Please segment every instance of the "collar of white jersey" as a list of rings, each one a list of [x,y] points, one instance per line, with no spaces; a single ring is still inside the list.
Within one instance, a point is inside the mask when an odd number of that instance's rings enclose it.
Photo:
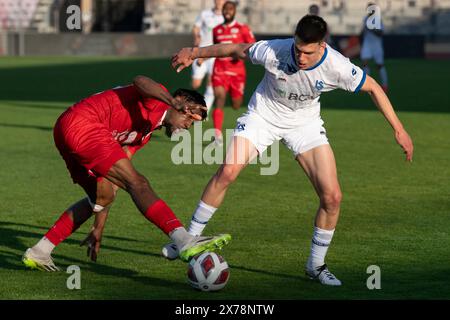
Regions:
[[[328,47],[326,47],[321,59],[313,66],[302,71],[310,71],[316,68],[322,64],[326,58],[328,54]],[[293,43],[291,49],[291,55],[296,67],[298,68],[297,61],[295,55],[295,47],[294,49],[295,44],[295,40],[293,40]]]

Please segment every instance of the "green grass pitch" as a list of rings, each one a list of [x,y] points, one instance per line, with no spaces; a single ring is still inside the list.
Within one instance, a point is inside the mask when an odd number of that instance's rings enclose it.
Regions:
[[[79,243],[89,230],[91,220],[55,250],[54,259],[64,272],[53,274],[25,270],[20,261],[24,250],[38,240],[69,205],[84,196],[81,188],[72,184],[64,163],[53,144],[52,127],[59,114],[74,102],[88,95],[117,85],[129,83],[136,74],[145,74],[163,83],[170,89],[189,86],[190,69],[178,75],[170,69],[168,60],[100,58],[50,58],[0,58],[0,299],[432,299],[448,299],[450,295],[450,254],[450,96],[448,92],[450,61],[388,60],[387,67],[390,78],[390,96],[399,115],[416,144],[413,164],[405,164],[404,155],[396,144],[390,127],[373,105],[367,95],[336,92],[325,94],[322,99],[322,113],[329,138],[335,152],[340,180],[344,195],[340,220],[327,259],[330,269],[344,282],[341,288],[325,287],[306,278],[303,270],[309,251],[313,220],[318,202],[312,187],[288,150],[280,147],[280,170],[276,176],[261,176],[257,165],[249,166],[230,189],[222,206],[206,229],[206,233],[230,232],[234,240],[221,252],[231,266],[230,281],[224,290],[216,293],[197,292],[187,284],[187,265],[180,261],[169,262],[160,257],[160,248],[168,239],[141,216],[126,193],[120,192],[109,217],[98,262],[90,263]],[[172,165],[170,155],[174,143],[157,131],[152,140],[135,158],[135,166],[147,177],[160,196],[167,201],[184,223],[188,223],[205,185],[218,165]],[[68,290],[65,283],[69,275],[65,271],[70,264],[81,267],[81,290]],[[367,269],[371,264],[381,267],[381,290],[367,290]],[[250,96],[264,72],[261,67],[249,66],[246,99]],[[240,113],[227,108],[225,126],[232,129]]]

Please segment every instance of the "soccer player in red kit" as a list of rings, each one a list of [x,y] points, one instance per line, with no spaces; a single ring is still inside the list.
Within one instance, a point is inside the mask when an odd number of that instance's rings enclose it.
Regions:
[[[225,57],[227,58],[217,58],[215,61],[212,78],[212,84],[214,89],[215,101],[215,107],[212,113],[214,126],[216,133],[215,140],[220,146],[223,142],[222,131],[224,112],[223,110],[226,100],[227,91],[230,95],[233,109],[239,109],[243,101],[244,92],[246,77],[246,70],[244,61],[237,58]],[[214,44],[225,43],[254,43],[255,39],[253,34],[247,25],[239,23],[235,19],[237,3],[228,0],[224,5],[222,10],[224,19],[224,23],[213,28],[213,40]]]
[[[169,207],[152,189],[147,179],[136,170],[131,161],[132,156],[149,141],[153,131],[165,127],[168,136],[177,130],[190,128],[195,120],[203,120],[206,116],[206,106],[203,96],[193,90],[179,89],[172,95],[161,85],[147,77],[137,76],[131,85],[107,90],[84,99],[67,109],[58,119],[54,128],[54,136],[55,144],[64,160],[74,182],[78,184],[85,190],[87,197],[70,206],[36,245],[26,250],[22,260],[27,267],[49,271],[58,271],[51,257],[52,250],[69,236],[95,213],[95,222],[88,236],[82,243],[88,245],[88,256],[95,262],[100,248],[101,239],[109,208],[114,200],[118,189],[122,188],[128,192],[141,213],[179,245],[179,256],[183,261],[187,261],[196,254],[220,248],[230,240],[230,235],[226,234],[213,237],[194,237],[189,234]]]

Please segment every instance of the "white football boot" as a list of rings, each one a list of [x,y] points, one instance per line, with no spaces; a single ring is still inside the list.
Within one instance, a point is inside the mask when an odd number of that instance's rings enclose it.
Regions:
[[[171,242],[163,246],[161,254],[162,254],[162,256],[169,260],[174,260],[178,258],[179,254],[177,247],[175,243]]]
[[[334,276],[328,269],[327,265],[325,263],[324,265],[314,268],[308,264],[305,270],[307,277],[308,275],[311,279],[320,281],[321,284],[332,286],[340,286],[342,285],[341,281]]]
[[[22,262],[23,262],[27,268],[50,272],[61,271],[54,263],[52,259],[51,255],[47,255],[41,254],[37,252],[31,248],[28,248],[24,254],[22,258]]]

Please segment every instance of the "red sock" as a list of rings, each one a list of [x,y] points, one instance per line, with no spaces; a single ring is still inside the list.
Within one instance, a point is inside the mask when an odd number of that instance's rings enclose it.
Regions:
[[[69,216],[67,212],[64,212],[60,217],[45,235],[46,238],[56,246],[63,241],[73,233],[80,226],[75,226],[73,220]]]
[[[212,115],[214,127],[216,130],[216,136],[220,136],[222,132],[222,128],[224,117],[224,112],[222,109],[218,108],[217,108],[213,110]]]
[[[146,210],[145,217],[154,224],[162,230],[165,234],[169,235],[170,232],[179,227],[183,227],[182,223],[178,219],[170,208],[163,200],[160,199],[155,202]]]

